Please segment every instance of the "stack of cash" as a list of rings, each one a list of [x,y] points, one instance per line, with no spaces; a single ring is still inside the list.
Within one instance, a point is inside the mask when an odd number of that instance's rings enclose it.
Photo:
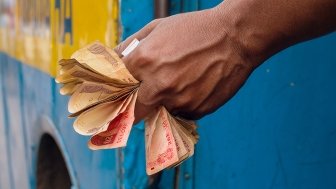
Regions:
[[[77,117],[73,124],[74,130],[81,135],[91,135],[88,146],[92,150],[117,148],[126,146],[127,141],[134,121],[134,111],[137,94],[138,89],[141,83],[134,78],[127,69],[117,53],[97,41],[80,49],[73,54],[70,59],[63,59],[59,61],[60,68],[59,73],[55,80],[63,85],[60,90],[61,95],[71,95],[68,105],[69,117]],[[159,107],[152,112],[145,120],[146,170],[149,175],[156,173],[166,168],[178,165],[189,157],[193,155],[194,151],[194,146],[197,142],[199,137],[196,130],[197,127],[194,121],[186,120],[182,118],[173,116],[163,107]],[[133,50],[140,42],[135,39],[122,53],[125,56]]]

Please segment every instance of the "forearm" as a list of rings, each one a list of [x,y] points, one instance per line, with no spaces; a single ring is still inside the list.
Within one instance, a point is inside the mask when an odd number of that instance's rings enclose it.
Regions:
[[[216,110],[231,98],[240,88],[255,68],[275,53],[291,45],[326,33],[336,29],[336,0],[226,0],[213,9],[180,14],[154,21],[128,39],[126,44],[130,43],[133,38],[137,38],[142,41],[136,49],[122,60],[135,78],[141,82],[138,94],[138,100],[135,111],[138,119],[145,116],[156,107],[163,105],[175,115],[195,119],[200,118]]]
[[[226,0],[215,8],[222,22],[226,32],[231,38],[239,44],[239,48],[244,48],[245,56],[250,59],[255,59],[259,64],[277,52],[299,42],[313,38],[336,30],[336,0],[290,0],[286,1],[282,0]]]

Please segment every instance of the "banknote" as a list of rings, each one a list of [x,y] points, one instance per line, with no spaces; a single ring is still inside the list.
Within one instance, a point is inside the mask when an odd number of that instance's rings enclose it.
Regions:
[[[87,107],[97,104],[107,99],[109,99],[113,100],[126,94],[133,90],[132,89],[131,87],[125,88],[120,88],[102,83],[87,82],[83,82],[72,95],[69,101],[68,106],[68,110],[70,113],[74,113],[84,109]]]
[[[110,122],[106,130],[92,136],[88,144],[89,148],[94,150],[101,149],[106,149],[122,147],[126,146],[128,137],[130,133],[133,124],[134,118],[134,113],[135,101],[137,96],[137,92],[131,96],[131,101],[125,107],[125,109],[121,109],[119,115]]]
[[[179,161],[176,145],[173,134],[172,130],[172,126],[169,122],[167,112],[162,108],[159,109],[160,113],[155,123],[154,129],[151,136],[149,136],[150,140],[150,143],[146,143],[146,145],[149,145],[148,150],[146,153],[146,170],[147,174],[151,175],[160,171],[166,168],[175,163]],[[151,120],[148,121],[151,122]]]
[[[63,95],[71,95],[68,105],[69,117],[74,119],[73,126],[74,130],[79,134],[91,137],[88,143],[88,147],[93,150],[107,149],[125,147],[127,143],[135,118],[134,111],[135,110],[139,87],[141,87],[141,83],[134,78],[128,70],[116,52],[110,48],[97,41],[87,45],[75,52],[70,59],[63,59],[59,61],[59,71],[58,75],[55,79],[56,82],[62,85],[59,92]],[[196,123],[191,120],[187,120],[181,117],[172,116],[165,107],[161,106],[154,109],[145,119],[145,133],[146,171],[148,175],[154,174],[164,169],[180,165],[184,161],[193,155],[195,150],[195,144],[199,141],[199,136]],[[129,45],[121,54],[127,57],[140,43],[136,38]]]
[[[130,73],[126,68],[117,54],[110,48],[108,48],[99,42],[97,41],[90,44],[75,52],[71,57],[71,58],[76,60],[85,66],[90,68],[96,72],[113,79],[124,82],[129,83],[139,83]]]

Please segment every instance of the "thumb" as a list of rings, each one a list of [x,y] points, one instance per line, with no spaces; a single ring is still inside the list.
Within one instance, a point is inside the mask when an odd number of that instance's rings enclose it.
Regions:
[[[114,48],[114,51],[120,56],[118,57],[122,57],[121,52],[123,52],[126,48],[135,38],[139,40],[140,41],[148,36],[156,26],[160,23],[160,19],[155,19],[157,20],[154,20],[149,23],[140,30],[129,37]]]

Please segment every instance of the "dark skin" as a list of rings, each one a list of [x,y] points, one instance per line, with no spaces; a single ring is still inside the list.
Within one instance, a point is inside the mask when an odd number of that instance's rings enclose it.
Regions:
[[[153,21],[120,44],[115,50],[120,53],[135,38],[142,40],[138,47],[131,53],[122,59],[133,76],[141,82],[135,109],[136,122],[143,118],[155,108],[161,105],[165,106],[172,114],[191,119],[198,119],[215,111],[231,98],[243,85],[253,70],[274,54],[294,44],[332,32],[336,30],[336,0],[300,0],[294,1],[274,0],[270,1],[264,0],[228,0],[211,9],[181,14]]]

